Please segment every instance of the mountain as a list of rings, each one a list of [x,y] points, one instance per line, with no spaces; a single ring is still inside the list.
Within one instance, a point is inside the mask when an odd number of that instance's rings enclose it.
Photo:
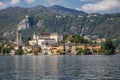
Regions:
[[[1,33],[11,30],[13,30],[21,20],[22,19],[24,18],[24,15],[27,15],[27,9],[26,8],[16,7],[11,7],[6,9],[0,10],[0,30],[1,28],[0,33]]]
[[[88,13],[85,13],[85,12],[72,9],[63,7],[58,5],[55,5],[47,8],[56,13],[65,14],[83,14],[81,15],[86,14]]]
[[[26,40],[29,36],[30,38],[34,32],[39,33],[43,33],[57,32],[64,35],[71,34],[78,34],[89,35],[93,36],[96,35],[100,37],[104,37],[117,39],[120,38],[120,13],[102,14],[92,13],[94,14],[88,14],[82,11],[78,11],[73,9],[71,9],[56,5],[48,7],[44,7],[44,6],[39,5],[31,8],[23,8],[18,6],[16,7],[11,7],[6,9],[0,10],[0,39],[5,37],[11,40],[12,36],[14,40],[16,31],[18,28],[18,24],[21,32],[22,32],[24,40],[25,38]],[[26,21],[25,17],[28,16],[29,16]],[[27,28],[26,24],[29,25]],[[25,25],[24,23],[25,21]],[[24,26],[21,26],[22,25]]]

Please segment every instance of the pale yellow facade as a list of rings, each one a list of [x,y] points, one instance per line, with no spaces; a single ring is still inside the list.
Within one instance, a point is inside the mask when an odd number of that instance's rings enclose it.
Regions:
[[[51,50],[52,54],[59,54],[59,53],[64,51],[64,46],[62,45],[53,45],[55,46],[51,46]]]

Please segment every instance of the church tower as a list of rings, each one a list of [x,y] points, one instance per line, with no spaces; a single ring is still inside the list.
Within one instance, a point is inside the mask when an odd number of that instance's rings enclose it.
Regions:
[[[22,45],[21,32],[20,34],[17,30],[16,35],[16,41],[18,46]]]

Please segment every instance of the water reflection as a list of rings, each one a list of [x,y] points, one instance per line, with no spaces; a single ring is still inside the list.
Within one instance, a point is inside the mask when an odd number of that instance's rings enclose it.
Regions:
[[[37,80],[47,80],[45,79],[52,80],[88,80],[86,79],[93,80],[104,80],[109,79],[114,80],[118,79],[118,80],[120,79],[119,75],[120,75],[119,69],[120,71],[120,55],[109,56],[97,55],[93,55],[83,56],[85,55],[77,56],[73,55],[71,56],[67,55],[63,56],[53,56],[48,55],[44,56],[0,56],[0,80]]]

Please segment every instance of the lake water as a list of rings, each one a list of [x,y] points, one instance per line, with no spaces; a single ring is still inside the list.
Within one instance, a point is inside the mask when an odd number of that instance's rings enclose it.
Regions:
[[[118,55],[76,55],[78,56],[74,55],[60,55],[56,56],[50,55],[30,56],[0,56],[0,80],[120,80],[120,54],[116,54]]]

